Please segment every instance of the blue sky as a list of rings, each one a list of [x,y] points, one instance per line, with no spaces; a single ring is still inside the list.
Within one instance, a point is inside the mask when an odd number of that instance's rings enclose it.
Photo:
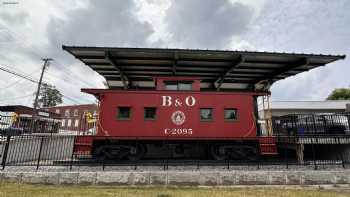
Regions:
[[[55,58],[45,75],[45,81],[55,85],[64,94],[74,98],[75,102],[65,99],[66,104],[93,102],[93,97],[79,92],[80,88],[93,87],[98,88],[103,86],[103,78],[63,51],[60,45],[144,47],[222,49],[261,51],[270,51],[325,54],[346,54],[348,58],[289,78],[278,82],[273,85],[271,90],[273,100],[324,100],[334,88],[349,87],[350,83],[350,67],[349,63],[350,45],[350,1],[343,0],[331,1],[310,0],[288,1],[220,0],[216,1],[206,0],[179,0],[109,1],[105,0],[97,1],[71,1],[17,0],[15,4],[4,4],[9,1],[0,0],[0,64],[37,79],[41,65],[41,57]],[[0,71],[0,104],[18,104],[31,105],[36,85]]]

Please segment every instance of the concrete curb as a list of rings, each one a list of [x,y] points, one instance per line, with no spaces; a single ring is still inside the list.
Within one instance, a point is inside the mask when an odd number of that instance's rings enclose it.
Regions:
[[[350,184],[350,171],[346,170],[342,171],[313,171],[308,171],[222,171],[173,171],[150,171],[140,172],[136,171],[118,172],[109,171],[87,172],[5,172],[0,172],[0,181],[3,182],[29,183],[36,184],[64,184],[69,185],[73,184],[86,185],[157,185],[180,186],[224,186],[247,185],[304,185],[339,185]]]

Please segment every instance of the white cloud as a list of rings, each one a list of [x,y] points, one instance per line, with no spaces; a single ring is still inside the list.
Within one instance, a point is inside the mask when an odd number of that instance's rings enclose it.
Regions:
[[[49,69],[46,80],[54,84],[65,94],[84,102],[85,98],[93,100],[91,96],[80,93],[80,87],[87,87],[86,81],[93,87],[102,87],[103,78],[65,52],[60,49],[62,44],[111,46],[204,48],[219,49],[302,52],[315,53],[350,54],[350,42],[348,38],[350,34],[350,1],[314,1],[280,2],[270,1],[236,0],[203,1],[195,0],[172,0],[158,1],[154,0],[134,1],[77,1],[63,0],[59,1],[31,0],[19,0],[19,4],[13,5],[4,5],[0,0],[0,65],[7,65],[14,69],[30,74],[42,66],[41,57],[51,57],[56,60]],[[273,100],[300,100],[304,99],[313,100],[324,99],[333,88],[350,86],[349,74],[350,72],[349,61],[345,60],[305,73],[280,81],[273,85],[272,90]],[[35,85],[24,81],[19,83],[11,88],[1,89],[18,80],[18,78],[0,71],[0,104],[31,103],[32,98],[19,99],[1,102],[7,98],[18,97],[35,91]],[[32,76],[38,79],[40,72],[36,72]],[[71,103],[68,99],[65,103]]]

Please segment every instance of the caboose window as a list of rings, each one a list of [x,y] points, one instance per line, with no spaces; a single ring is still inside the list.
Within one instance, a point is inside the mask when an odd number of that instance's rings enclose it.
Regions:
[[[178,90],[189,90],[187,91],[192,90],[192,83],[190,82],[179,82],[178,85]]]
[[[168,81],[166,82],[165,83],[165,89],[168,90],[175,90],[188,91],[192,90],[192,82],[190,81]]]
[[[130,119],[131,113],[131,107],[118,107],[118,111],[117,118],[121,120]]]
[[[225,108],[224,111],[224,119],[227,120],[237,120],[237,109],[229,108]]]
[[[209,121],[213,119],[212,112],[212,108],[201,108],[200,111],[200,119],[203,121]]]
[[[147,120],[152,120],[156,119],[156,108],[154,107],[145,107],[144,110],[144,119]]]
[[[166,82],[165,85],[165,89],[168,90],[177,90],[178,88],[178,86],[176,82]]]

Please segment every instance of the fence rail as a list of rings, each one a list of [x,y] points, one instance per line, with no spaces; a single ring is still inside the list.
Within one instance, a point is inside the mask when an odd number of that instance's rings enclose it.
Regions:
[[[2,169],[8,166],[31,166],[37,169],[43,166],[67,166],[71,169],[75,166],[99,166],[103,169],[109,166],[132,166],[135,170],[140,166],[162,166],[165,170],[172,166],[191,166],[197,168],[205,166],[223,166],[228,169],[233,168],[238,166],[242,168],[247,167],[255,167],[258,169],[264,166],[274,166],[280,168],[309,167],[316,169],[335,166],[345,168],[350,163],[350,143],[344,143],[344,140],[350,141],[350,135],[337,136],[333,136],[334,142],[322,144],[315,142],[320,141],[325,138],[322,136],[312,137],[312,143],[296,143],[300,141],[306,141],[311,138],[307,136],[278,136],[274,139],[278,146],[279,154],[275,156],[258,156],[253,160],[231,159],[227,159],[219,161],[209,159],[205,157],[196,156],[191,158],[174,158],[171,152],[171,140],[162,140],[161,143],[170,145],[164,150],[165,154],[162,158],[150,157],[141,160],[129,161],[121,159],[114,160],[94,157],[91,151],[77,151],[79,146],[81,148],[82,143],[78,143],[82,136],[77,136],[71,135],[67,136],[57,135],[48,136],[28,135],[20,136],[6,136],[0,137],[0,160]],[[127,138],[135,143],[143,143],[138,138]],[[204,141],[198,139],[191,142],[198,145]],[[301,147],[303,150],[302,160],[298,154]],[[227,144],[233,139],[227,138]],[[118,139],[117,135],[110,138]],[[96,140],[97,136],[90,136]],[[234,140],[240,140],[239,138],[235,138]]]

